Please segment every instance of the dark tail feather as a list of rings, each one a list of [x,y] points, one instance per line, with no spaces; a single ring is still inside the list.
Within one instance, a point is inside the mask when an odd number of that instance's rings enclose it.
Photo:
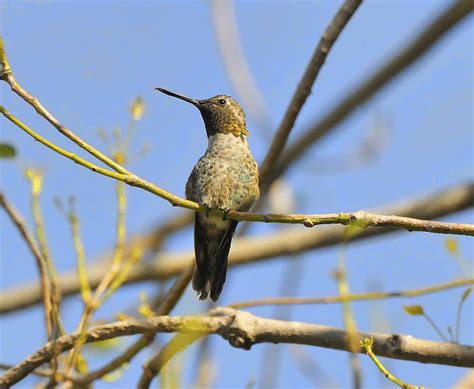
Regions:
[[[230,250],[232,238],[237,225],[237,221],[231,221],[230,225],[225,232],[220,240],[219,247],[214,255],[215,259],[214,275],[213,276],[210,294],[211,299],[215,302],[218,300],[223,288],[226,279],[226,275],[228,259],[228,255]]]
[[[200,300],[205,300],[209,293],[209,287],[208,283],[209,275],[209,262],[207,252],[207,243],[205,230],[200,220],[200,216],[197,212],[195,216],[194,237],[194,244],[196,265],[194,269],[192,283],[193,289],[198,292]]]
[[[210,291],[210,296],[213,301],[217,301],[222,290],[226,277],[227,264],[229,251],[231,246],[231,241],[237,225],[236,221],[230,220],[227,229],[220,233],[210,235],[206,233],[206,229],[203,223],[203,215],[196,214],[194,235],[195,245],[196,265],[193,276],[193,289],[197,291],[201,300],[205,300],[208,296]]]

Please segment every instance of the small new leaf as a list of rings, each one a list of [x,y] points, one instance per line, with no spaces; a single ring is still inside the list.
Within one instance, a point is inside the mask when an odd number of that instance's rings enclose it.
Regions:
[[[461,298],[461,303],[462,303],[468,298],[471,293],[473,288],[471,287],[470,287],[466,289],[463,294]]]
[[[2,143],[0,143],[0,158],[13,158],[16,156],[16,152],[15,148],[11,145]]]
[[[142,291],[141,293],[140,291],[140,297],[141,303],[139,307],[138,306],[138,311],[143,317],[148,318],[152,317],[154,315],[153,311],[148,303],[148,299],[146,293]]]
[[[403,306],[404,311],[407,313],[407,314],[416,316],[417,315],[423,315],[424,313],[423,307],[420,305],[411,305],[409,306]]]
[[[109,350],[113,350],[117,348],[121,343],[122,345],[122,340],[119,338],[110,338],[112,339],[107,339],[92,343],[88,344],[89,349],[93,350],[97,352],[108,352]]]
[[[109,383],[113,382],[119,379],[123,376],[127,369],[129,365],[128,363],[124,363],[116,370],[111,373],[104,375],[102,378],[103,381]]]
[[[88,371],[88,365],[86,360],[82,354],[79,354],[77,358],[76,365],[76,367],[75,365],[77,371],[82,374],[86,374]]]
[[[150,306],[148,304],[144,303],[138,307],[138,311],[142,316],[146,318],[150,318],[153,317],[154,313]]]
[[[116,320],[121,321],[132,319],[134,319],[134,317],[121,312],[119,312],[115,314],[115,316]]]
[[[145,107],[143,99],[141,96],[137,96],[132,102],[131,106],[130,111],[132,118],[132,119],[137,121],[141,119],[144,113]]]
[[[446,248],[451,255],[456,254],[458,250],[458,246],[456,240],[452,239],[453,238],[448,238],[446,241],[445,246],[446,244]]]

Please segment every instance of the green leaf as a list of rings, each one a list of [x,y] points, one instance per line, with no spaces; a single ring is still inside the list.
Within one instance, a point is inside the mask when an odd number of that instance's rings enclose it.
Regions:
[[[407,314],[416,316],[417,315],[423,315],[424,313],[423,307],[420,305],[411,305],[409,306],[403,306],[404,311],[407,313]]]
[[[0,158],[12,158],[16,156],[16,152],[15,148],[11,145],[3,143],[0,143]]]
[[[463,294],[461,298],[461,303],[462,303],[468,298],[471,293],[473,288],[471,287],[470,287],[466,289]]]

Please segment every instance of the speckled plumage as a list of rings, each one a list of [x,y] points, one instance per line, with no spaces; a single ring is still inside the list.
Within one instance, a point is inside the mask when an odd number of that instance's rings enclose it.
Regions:
[[[247,140],[248,132],[246,127],[245,114],[237,102],[229,96],[220,95],[204,100],[195,100],[159,88],[162,92],[189,102],[199,109],[205,123],[208,140],[208,148],[193,169],[186,185],[186,198],[211,209],[218,208],[224,210],[248,210],[259,196],[258,168],[249,148]],[[210,295],[212,301],[217,301],[225,281],[229,249],[238,222],[219,217],[196,213],[194,237],[196,264],[193,276],[193,287],[203,301]]]
[[[191,200],[210,208],[218,208],[228,210],[248,209],[253,202],[258,198],[258,170],[257,165],[249,149],[246,136],[236,136],[231,133],[218,133],[209,137],[209,144],[204,156],[199,159],[192,172],[186,185],[186,197]]]

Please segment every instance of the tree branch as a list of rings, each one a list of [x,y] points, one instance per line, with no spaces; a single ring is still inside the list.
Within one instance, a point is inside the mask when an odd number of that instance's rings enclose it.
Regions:
[[[315,297],[272,297],[258,300],[254,300],[235,303],[229,305],[230,308],[237,309],[273,305],[295,305],[318,304],[325,304],[340,303],[346,301],[364,301],[404,297],[413,297],[440,292],[450,289],[474,284],[474,278],[466,278],[439,284],[428,287],[415,289],[390,292],[373,292],[349,294],[345,296]]]
[[[285,255],[294,254],[347,242],[346,227],[335,226],[313,230],[307,229],[301,230],[287,229],[271,234],[249,238],[237,238],[233,244],[229,259],[229,266],[242,265]],[[432,219],[442,217],[474,206],[474,182],[470,182],[459,185],[415,199],[406,200],[394,205],[378,208],[378,213],[395,214],[408,217]],[[131,271],[127,279],[126,283],[140,282],[146,280],[166,279],[178,275],[193,262],[194,255],[192,251],[186,251],[170,254],[160,253],[155,261],[137,264]],[[40,291],[37,285],[30,283],[4,292],[0,301],[0,313],[10,312],[38,303]],[[80,286],[76,271],[62,274],[58,279],[63,296],[79,293]],[[88,266],[88,275],[91,288],[95,288],[109,267],[109,262],[102,262],[98,264]],[[369,238],[396,231],[388,228],[367,229],[352,237],[351,241]]]
[[[325,62],[327,56],[333,45],[346,25],[360,5],[363,0],[346,0],[340,8],[327,27],[320,39],[318,44],[290,102],[282,121],[274,137],[268,152],[260,168],[260,187],[265,187],[271,173],[275,168],[275,164],[278,160],[286,144],[289,135],[306,100],[311,93],[311,89],[321,69]]]
[[[376,227],[388,227],[401,228],[410,231],[421,231],[433,233],[456,234],[474,236],[474,225],[420,220],[403,217],[372,214],[361,211],[349,213],[327,214],[314,215],[308,214],[263,214],[233,211],[224,212],[217,209],[210,211],[204,207],[192,201],[184,199],[165,190],[131,173],[125,174],[115,172],[101,168],[85,160],[73,153],[67,151],[46,140],[7,111],[4,107],[0,106],[0,113],[38,141],[54,151],[95,172],[133,186],[139,187],[168,201],[173,205],[208,214],[232,219],[238,221],[292,224],[302,224],[307,227],[312,227],[316,225],[332,224],[355,225],[365,228],[369,226]]]
[[[357,87],[316,123],[310,127],[296,140],[288,147],[280,162],[273,171],[269,178],[269,182],[282,175],[291,165],[302,157],[307,149],[340,123],[384,86],[391,81],[430,49],[436,42],[473,11],[474,3],[469,0],[456,0],[443,13],[438,16],[399,52],[392,57],[375,73],[371,72],[371,76]]]
[[[262,318],[243,311],[238,311],[228,308],[218,308],[210,312],[210,316],[188,316],[180,317],[160,316],[142,320],[127,320],[91,328],[85,334],[77,333],[60,337],[54,342],[49,342],[17,365],[7,371],[0,379],[0,386],[7,387],[18,382],[51,358],[54,351],[64,352],[72,348],[79,336],[83,336],[86,343],[97,342],[103,340],[142,333],[159,332],[177,332],[189,334],[217,334],[224,338],[234,347],[248,350],[255,344],[270,342],[276,343],[300,344],[349,351],[346,332],[333,327],[299,322],[291,322]],[[374,338],[373,350],[376,355],[390,358],[463,367],[474,367],[474,347],[442,342],[435,342],[398,334],[358,333],[359,339]]]
[[[5,211],[12,222],[16,227],[36,261],[37,266],[40,278],[40,291],[38,291],[38,297],[42,300],[44,308],[45,324],[48,340],[53,340],[53,314],[51,288],[46,261],[42,255],[33,235],[29,230],[24,219],[14,206],[10,204],[1,191],[0,193],[0,207],[4,208]]]

